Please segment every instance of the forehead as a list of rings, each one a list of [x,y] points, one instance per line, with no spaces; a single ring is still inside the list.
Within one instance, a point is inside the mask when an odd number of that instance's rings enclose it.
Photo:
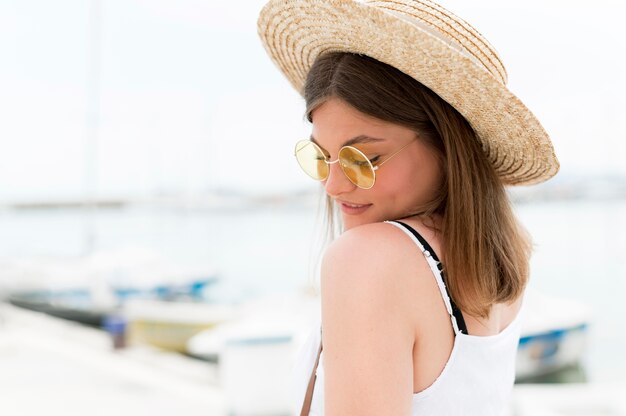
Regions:
[[[345,145],[360,144],[375,145],[402,141],[404,137],[410,138],[415,137],[415,133],[410,129],[404,126],[372,117],[357,110],[340,99],[331,98],[312,111],[311,115],[312,123],[312,129],[311,140],[322,147],[333,148],[338,148]]]

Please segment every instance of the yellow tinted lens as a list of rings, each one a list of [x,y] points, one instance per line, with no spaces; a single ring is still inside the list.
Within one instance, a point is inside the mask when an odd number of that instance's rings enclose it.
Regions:
[[[297,161],[306,174],[317,180],[323,180],[328,177],[329,167],[326,162],[325,157],[320,148],[312,142],[308,140],[303,140],[296,143],[295,154]]]
[[[339,153],[339,157],[341,168],[352,183],[361,188],[367,189],[372,187],[374,183],[375,177],[374,169],[370,161],[362,152],[355,148],[350,146],[346,146],[341,149]]]

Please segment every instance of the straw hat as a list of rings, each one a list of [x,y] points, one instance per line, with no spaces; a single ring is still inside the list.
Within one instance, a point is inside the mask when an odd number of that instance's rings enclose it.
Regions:
[[[317,56],[326,52],[339,51],[363,54],[393,66],[424,84],[459,111],[468,121],[476,132],[484,150],[504,183],[514,185],[539,183],[557,174],[559,164],[548,135],[534,115],[506,86],[507,75],[504,67],[494,48],[469,24],[440,6],[428,0],[367,0],[360,2],[349,0],[271,0],[261,11],[258,21],[258,32],[269,55],[297,91],[302,95],[306,76]]]

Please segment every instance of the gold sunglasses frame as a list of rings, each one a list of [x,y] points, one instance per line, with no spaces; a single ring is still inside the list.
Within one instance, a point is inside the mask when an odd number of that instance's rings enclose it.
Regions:
[[[372,177],[373,177],[371,186],[367,187],[361,186],[354,182],[344,170],[344,166],[340,164],[342,172],[350,181],[354,185],[361,189],[371,189],[374,185],[376,181],[376,171],[385,163],[418,138],[414,138],[383,160],[373,165],[370,159],[359,149],[353,146],[342,146],[338,152],[338,157],[335,161],[330,161],[322,149],[315,142],[306,139],[300,140],[295,144],[294,154],[299,165],[306,174],[313,179],[321,181],[326,180],[330,173],[330,169],[328,170],[328,174],[321,178],[313,178],[303,167],[298,158],[299,145],[302,143],[311,144],[324,156],[324,162],[329,165],[339,162],[341,159],[339,156],[344,149],[349,149],[362,156],[364,160],[366,160],[372,171]]]

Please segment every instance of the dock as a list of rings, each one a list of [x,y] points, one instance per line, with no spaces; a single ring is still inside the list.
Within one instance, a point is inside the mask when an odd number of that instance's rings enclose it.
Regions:
[[[217,364],[192,359],[178,354],[165,352],[146,346],[132,346],[126,349],[114,350],[109,335],[102,331],[0,303],[0,414],[8,416],[51,415],[114,415],[118,416],[148,414],[152,415],[219,416],[226,415],[225,404],[218,383]]]

